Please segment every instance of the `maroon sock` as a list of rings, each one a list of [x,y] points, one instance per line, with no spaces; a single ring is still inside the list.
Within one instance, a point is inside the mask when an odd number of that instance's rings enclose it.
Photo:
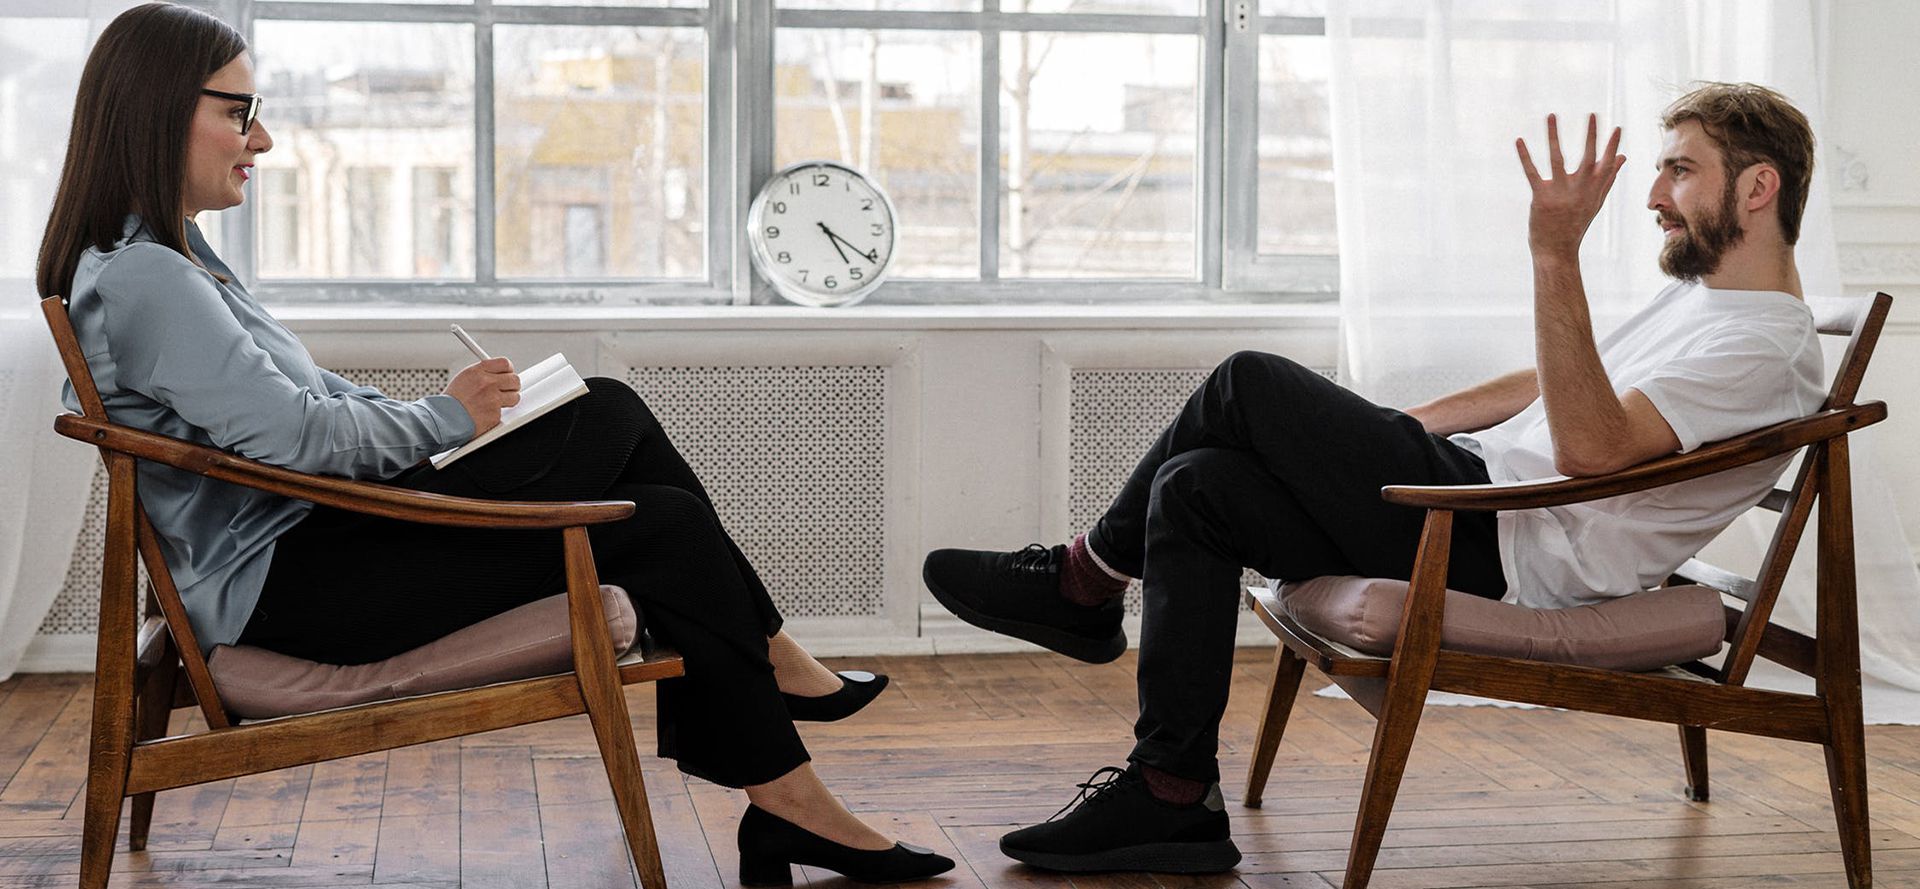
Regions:
[[[1068,546],[1060,577],[1060,590],[1063,597],[1076,604],[1089,607],[1098,606],[1124,593],[1128,582],[1113,577],[1100,567],[1087,548],[1085,534],[1080,534]]]
[[[1143,763],[1140,767],[1151,794],[1160,801],[1175,805],[1192,805],[1201,801],[1206,795],[1211,783],[1180,777]]]

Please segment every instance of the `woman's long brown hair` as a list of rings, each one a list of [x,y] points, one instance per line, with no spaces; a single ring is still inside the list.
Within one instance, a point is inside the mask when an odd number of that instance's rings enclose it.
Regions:
[[[190,258],[181,208],[187,137],[204,82],[247,49],[241,33],[211,15],[169,3],[149,3],[120,14],[103,31],[90,54],[80,79],[65,161],[38,257],[36,285],[42,297],[66,293],[85,248],[110,249],[121,236],[127,214],[138,214],[157,242]]]

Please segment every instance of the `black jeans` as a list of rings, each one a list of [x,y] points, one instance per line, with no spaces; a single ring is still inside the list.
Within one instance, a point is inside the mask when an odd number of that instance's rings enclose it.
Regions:
[[[468,497],[544,501],[600,499],[632,500],[637,508],[632,518],[590,528],[589,536],[601,582],[622,586],[636,602],[650,633],[685,657],[687,675],[657,683],[659,754],[676,759],[683,771],[731,787],[765,783],[809,760],[775,684],[766,641],[782,626],[780,616],[759,577],[720,524],[707,493],[638,395],[618,380],[592,378],[589,393],[438,472],[422,463],[387,482],[408,489]],[[565,588],[560,532],[433,527],[318,507],[277,540],[268,578],[241,642],[325,663],[352,664],[384,659]]]
[[[1409,579],[1425,512],[1384,502],[1378,490],[1387,484],[1485,484],[1489,479],[1482,460],[1398,411],[1378,406],[1284,357],[1242,351],[1218,366],[1146,453],[1109,509],[1088,533],[1090,547],[1114,569],[1144,580],[1144,609],[1138,672],[1141,709],[1132,759],[1194,780],[1217,781],[1218,725],[1227,703],[1243,566],[1287,581],[1336,574]],[[1496,599],[1505,592],[1493,513],[1459,513],[1455,522],[1449,577],[1450,588]]]

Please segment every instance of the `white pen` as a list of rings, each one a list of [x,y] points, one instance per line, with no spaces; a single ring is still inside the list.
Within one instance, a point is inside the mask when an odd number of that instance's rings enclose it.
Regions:
[[[452,333],[471,351],[482,361],[490,360],[491,356],[482,349],[478,343],[457,324],[451,324],[450,328]]]

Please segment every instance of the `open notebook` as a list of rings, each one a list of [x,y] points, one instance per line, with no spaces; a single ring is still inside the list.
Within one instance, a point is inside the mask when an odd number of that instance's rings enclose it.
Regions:
[[[557,353],[518,374],[521,380],[521,401],[502,411],[500,423],[462,446],[431,456],[431,462],[435,469],[443,469],[453,462],[566,403],[588,393],[588,387],[583,379],[562,354]]]

